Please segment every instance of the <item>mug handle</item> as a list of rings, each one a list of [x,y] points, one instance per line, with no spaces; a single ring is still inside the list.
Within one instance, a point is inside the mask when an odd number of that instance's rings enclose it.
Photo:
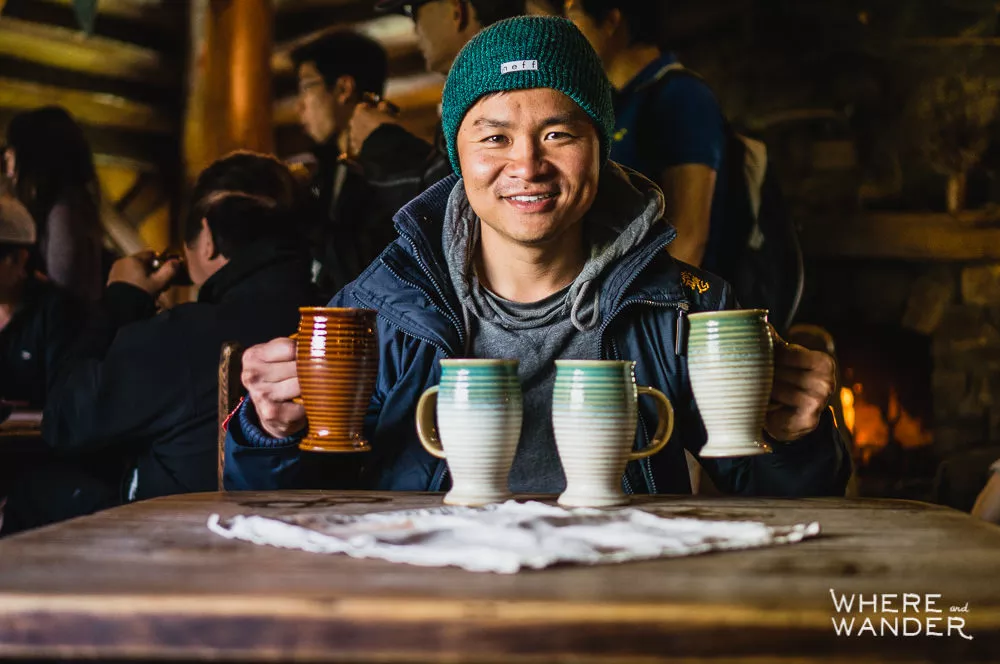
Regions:
[[[435,418],[439,386],[434,386],[429,388],[423,393],[418,402],[416,412],[416,425],[418,437],[425,450],[433,456],[440,459],[446,459],[436,428]]]
[[[304,402],[301,396],[291,398],[292,402],[298,405],[303,405],[304,407]],[[288,336],[287,338],[297,343],[299,335],[298,333],[294,333]]]
[[[647,457],[657,453],[666,445],[672,435],[674,424],[674,412],[671,402],[662,392],[654,388],[641,386],[637,388],[639,396],[646,395],[654,397],[656,401],[658,420],[658,425],[651,444],[640,450],[630,452],[627,460],[632,461]]]
[[[772,349],[776,348],[779,344],[786,344],[788,343],[779,337],[776,330],[770,322],[768,322],[765,327],[772,344]],[[769,398],[766,408],[766,412],[769,413],[784,408],[783,404],[774,401]]]

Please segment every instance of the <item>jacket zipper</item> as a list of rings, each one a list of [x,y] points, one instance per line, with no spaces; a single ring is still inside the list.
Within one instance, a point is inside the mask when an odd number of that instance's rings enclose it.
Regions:
[[[420,257],[418,249],[413,239],[407,234],[406,238],[409,243],[416,261],[439,297],[446,310],[442,312],[448,316],[458,332],[459,336],[460,346],[464,348],[466,343],[464,326],[455,311],[452,309],[443,293],[436,282],[430,270]],[[390,269],[393,274],[402,280],[402,278]],[[417,288],[422,291],[422,289],[414,284],[408,284]],[[409,283],[404,280],[404,283]]]

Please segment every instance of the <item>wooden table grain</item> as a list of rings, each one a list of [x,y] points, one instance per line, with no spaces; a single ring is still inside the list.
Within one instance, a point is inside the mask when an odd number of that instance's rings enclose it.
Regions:
[[[349,514],[440,505],[440,495],[349,492],[197,493],[138,503],[0,541],[0,658],[49,658],[277,662],[590,662],[741,661],[745,662],[988,661],[1000,660],[1000,529],[945,508],[907,501],[827,499],[789,500],[688,497],[642,497],[633,504],[663,515],[719,519],[753,519],[776,525],[819,520],[823,536],[796,545],[609,566],[557,568],[508,576],[413,566],[280,549],[227,540],[211,533],[205,523],[212,513],[277,515],[310,510],[332,510]],[[901,594],[931,595],[943,617],[963,618],[965,636],[846,636],[835,633],[832,593],[897,594],[895,608],[901,608]],[[865,611],[877,626],[884,613]]]

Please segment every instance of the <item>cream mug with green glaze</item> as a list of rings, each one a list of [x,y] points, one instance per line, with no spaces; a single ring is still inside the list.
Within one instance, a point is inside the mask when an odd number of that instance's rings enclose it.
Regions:
[[[508,486],[508,477],[520,436],[523,414],[523,399],[517,372],[518,360],[461,359],[440,360],[441,374],[439,385],[426,390],[417,404],[416,417],[417,432],[422,445],[433,456],[447,460],[453,487],[444,498],[445,504],[474,506],[503,501],[511,496]]]
[[[688,370],[695,400],[707,432],[707,441],[699,454],[704,457],[732,457],[765,454],[772,451],[762,434],[771,393],[774,373],[773,344],[766,308],[695,313],[689,316],[690,328],[687,344]]]
[[[557,360],[552,412],[552,420],[557,448],[568,485],[558,500],[561,505],[583,507],[600,507],[626,504],[629,498],[622,492],[622,480],[627,462],[650,456],[660,451],[669,440],[673,430],[674,417],[672,405],[663,393],[653,388],[636,386],[635,363],[630,361]],[[658,419],[657,429],[650,444],[641,450],[633,451],[638,417],[638,396],[649,395],[656,400]]]

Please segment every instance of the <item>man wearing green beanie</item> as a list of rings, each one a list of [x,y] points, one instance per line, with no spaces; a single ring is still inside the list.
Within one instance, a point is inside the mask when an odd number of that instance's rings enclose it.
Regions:
[[[471,40],[454,63],[444,91],[442,119],[448,154],[455,172],[404,207],[395,217],[400,238],[330,305],[377,309],[381,350],[379,375],[365,433],[373,448],[359,481],[364,488],[441,491],[450,483],[445,463],[427,455],[417,440],[414,418],[418,397],[440,379],[439,359],[454,357],[517,358],[524,397],[524,423],[509,482],[516,493],[558,493],[566,486],[551,428],[551,399],[555,359],[627,359],[635,361],[637,382],[665,391],[677,412],[672,444],[646,461],[630,464],[622,481],[627,492],[689,493],[685,448],[697,456],[706,436],[693,404],[684,349],[684,316],[689,312],[736,307],[728,283],[675,260],[664,250],[676,233],[663,219],[664,197],[653,183],[608,161],[613,116],[611,88],[595,52],[571,22],[557,18],[521,17],[497,23]],[[767,426],[775,454],[701,461],[719,489],[740,495],[842,495],[850,471],[847,453],[825,406],[834,386],[834,365],[830,356],[779,343],[776,349],[776,374]],[[307,426],[304,409],[291,400],[299,394],[292,341],[278,339],[246,351],[243,377],[250,396],[231,423],[227,445],[226,486],[231,489],[293,488],[323,483],[312,472],[317,460],[296,447]],[[642,400],[635,446],[647,446],[656,421],[650,404]]]

